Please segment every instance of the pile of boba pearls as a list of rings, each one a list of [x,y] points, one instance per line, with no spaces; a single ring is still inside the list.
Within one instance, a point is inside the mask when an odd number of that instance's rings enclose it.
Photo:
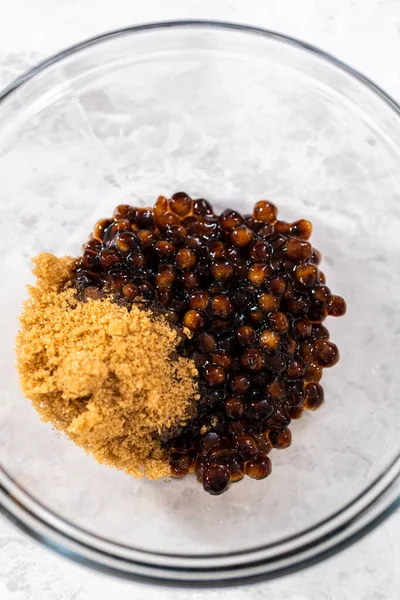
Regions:
[[[290,420],[300,418],[305,410],[315,410],[324,403],[324,392],[320,382],[324,369],[334,366],[339,361],[339,352],[323,322],[327,316],[342,316],[346,310],[344,299],[331,292],[319,267],[321,255],[309,242],[312,231],[312,224],[304,219],[289,223],[278,219],[276,206],[263,199],[254,205],[252,215],[228,209],[217,215],[207,200],[190,198],[186,193],[178,192],[169,199],[160,196],[152,209],[121,205],[116,208],[112,218],[98,221],[81,257],[75,263],[74,283],[79,298],[100,298],[111,294],[117,303],[128,307],[139,301],[165,316],[173,327],[191,332],[191,336],[182,335],[179,354],[192,358],[198,370],[200,397],[195,413],[183,428],[164,432],[160,441],[170,456],[171,475],[180,479],[193,472],[207,492],[214,495],[222,493],[245,476],[255,479],[265,479],[271,472],[270,450],[287,448],[291,443]]]

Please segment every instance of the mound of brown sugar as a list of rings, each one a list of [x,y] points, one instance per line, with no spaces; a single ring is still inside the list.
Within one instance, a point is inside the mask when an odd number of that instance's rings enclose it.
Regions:
[[[16,341],[17,363],[22,389],[45,421],[49,421],[100,462],[115,466],[137,477],[159,478],[170,475],[168,455],[160,446],[159,435],[167,429],[182,425],[192,416],[198,396],[196,379],[197,371],[192,360],[180,356],[175,352],[182,336],[162,318],[134,304],[130,310],[106,299],[102,300],[90,299],[86,302],[78,301],[70,284],[74,260],[68,257],[58,258],[45,252],[34,259],[37,286],[28,286],[30,297],[20,318],[21,328]]]

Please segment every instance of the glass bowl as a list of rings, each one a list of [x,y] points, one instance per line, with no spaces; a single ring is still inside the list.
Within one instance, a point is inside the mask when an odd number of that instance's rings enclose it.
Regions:
[[[20,78],[2,93],[0,108],[0,244],[1,414],[1,500],[6,514],[28,533],[71,558],[117,575],[163,583],[212,585],[242,582],[281,575],[327,557],[363,535],[393,511],[399,500],[400,288],[400,108],[369,80],[313,47],[275,33],[226,23],[179,22],[152,24],[113,32],[87,41],[54,56]],[[292,423],[293,442],[289,450],[272,452],[273,473],[266,481],[245,480],[218,498],[207,495],[193,477],[171,482],[138,480],[98,463],[42,421],[20,391],[14,365],[13,343],[27,283],[32,281],[30,258],[41,251],[77,255],[93,224],[120,203],[153,204],[157,196],[181,190],[210,199],[220,209],[231,207],[247,212],[260,197],[273,200],[284,220],[310,219],[314,224],[313,244],[322,251],[328,284],[348,302],[347,316],[328,323],[332,337],[341,349],[341,362],[324,376],[325,408]]]

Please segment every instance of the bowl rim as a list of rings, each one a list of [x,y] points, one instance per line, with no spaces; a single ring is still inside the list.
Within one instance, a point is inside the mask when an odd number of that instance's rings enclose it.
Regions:
[[[296,571],[324,560],[360,539],[391,515],[400,505],[400,451],[388,467],[356,497],[341,508],[310,527],[278,541],[241,551],[192,555],[172,554],[142,550],[113,542],[89,532],[59,516],[36,500],[27,492],[0,466],[0,511],[22,530],[49,547],[81,564],[118,576],[143,582],[170,585],[213,587],[224,585],[235,585],[275,578]],[[0,103],[22,85],[54,64],[84,49],[110,39],[151,30],[155,31],[171,28],[206,28],[217,30],[237,31],[262,37],[306,51],[349,75],[367,87],[400,116],[400,106],[381,88],[368,78],[340,60],[312,45],[287,35],[257,27],[224,21],[202,20],[175,20],[149,23],[121,28],[91,37],[50,56],[17,78],[0,92]]]

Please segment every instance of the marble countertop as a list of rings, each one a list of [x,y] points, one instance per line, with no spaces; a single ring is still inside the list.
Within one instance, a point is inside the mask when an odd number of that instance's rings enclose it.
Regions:
[[[0,88],[31,66],[48,55],[92,35],[122,26],[153,21],[189,18],[217,19],[246,23],[279,31],[310,42],[333,54],[368,76],[400,102],[400,0],[252,0],[147,0],[143,4],[132,0],[114,0],[110,2],[97,2],[93,0],[0,0]],[[307,570],[282,579],[252,586],[222,590],[177,590],[157,588],[121,581],[82,568],[52,553],[24,535],[0,516],[0,599],[5,600],[88,600],[115,597],[121,600],[142,600],[150,595],[158,600],[214,600],[235,599],[304,600],[397,600],[400,586],[400,513],[396,513],[371,534],[352,547],[325,562]]]

